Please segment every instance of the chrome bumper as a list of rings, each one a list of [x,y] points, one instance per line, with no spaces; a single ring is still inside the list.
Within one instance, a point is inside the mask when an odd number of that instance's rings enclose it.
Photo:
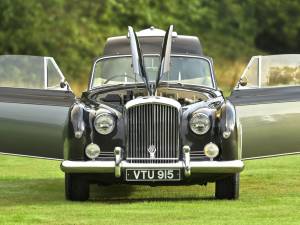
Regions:
[[[176,163],[160,164],[141,164],[129,163],[125,161],[122,161],[118,163],[114,161],[72,161],[66,160],[61,163],[61,168],[63,172],[70,173],[115,173],[116,178],[121,176],[121,170],[128,169],[154,169],[152,168],[161,169],[185,169],[185,176],[189,176],[191,174],[216,173],[218,174],[237,173],[242,171],[244,167],[244,163],[240,160],[226,161],[199,161],[201,162],[190,161],[187,170],[186,162],[180,161]]]

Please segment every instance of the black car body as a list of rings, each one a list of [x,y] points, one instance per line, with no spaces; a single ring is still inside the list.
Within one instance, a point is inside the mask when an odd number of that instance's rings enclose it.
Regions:
[[[129,38],[125,36],[112,38],[108,40],[104,49],[104,56],[96,60],[93,67],[88,91],[83,94],[79,102],[75,104],[71,110],[71,121],[69,158],[61,164],[63,171],[71,174],[69,179],[73,179],[73,173],[80,173],[81,181],[85,179],[89,182],[94,182],[107,184],[118,183],[138,183],[154,185],[187,184],[204,184],[236,174],[243,169],[243,164],[240,160],[238,134],[234,108],[230,102],[225,100],[221,93],[217,88],[211,59],[203,55],[199,40],[195,37],[175,35],[170,28],[166,33],[165,37],[159,34],[164,32],[152,29],[141,32],[137,35],[129,31]],[[97,65],[102,62],[100,75],[105,76],[110,72],[110,77],[106,80],[118,78],[119,74],[124,74],[124,67],[111,69],[113,65],[107,68],[105,64],[112,64],[114,60],[127,63],[128,70],[127,75],[119,75],[124,81],[117,84],[107,85],[96,85]],[[108,114],[112,116],[114,123],[114,128],[107,134],[99,133],[95,128],[97,119]],[[86,160],[90,161],[84,151],[90,146],[99,146],[99,155],[91,162],[91,166],[86,164]],[[201,134],[194,132],[191,128],[191,116],[197,120],[203,120],[204,127],[197,128]],[[209,158],[208,154],[204,152],[204,148],[218,148],[216,155]],[[197,85],[197,78],[186,76],[194,76],[193,72],[200,76],[209,76],[202,79],[208,79]],[[137,64],[137,72],[132,74],[130,64]],[[197,63],[208,68],[194,68]],[[132,77],[128,74],[139,76],[140,81]],[[129,78],[136,82],[128,82]],[[229,134],[224,138],[223,133]],[[158,72],[165,69],[164,73]]]
[[[136,33],[129,27],[128,36],[113,37],[108,39],[104,49],[103,57],[96,59],[93,65],[88,88],[80,98],[76,98],[55,63],[51,58],[43,58],[45,89],[1,87],[1,104],[6,110],[2,110],[0,120],[8,130],[0,130],[7,138],[1,138],[1,152],[13,154],[63,159],[61,168],[65,173],[67,200],[85,200],[89,198],[89,184],[94,183],[109,185],[119,183],[157,185],[170,185],[205,184],[216,181],[216,198],[237,199],[239,192],[239,174],[244,168],[243,158],[251,158],[297,152],[292,150],[267,151],[265,155],[264,149],[258,149],[252,152],[242,145],[242,114],[238,115],[236,108],[244,105],[242,85],[247,85],[243,80],[227,101],[216,85],[212,59],[204,55],[199,39],[193,36],[176,35],[171,25],[167,32],[152,28]],[[52,62],[59,75],[59,86],[49,86],[50,76],[48,59]],[[21,135],[16,142],[9,138],[17,134]],[[14,118],[23,118],[21,124]],[[18,112],[13,117],[9,112]]]

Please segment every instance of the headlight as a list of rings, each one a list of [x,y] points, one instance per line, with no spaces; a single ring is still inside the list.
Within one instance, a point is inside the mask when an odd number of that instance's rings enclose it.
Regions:
[[[200,135],[204,134],[209,130],[211,125],[209,117],[205,114],[201,113],[195,113],[190,120],[189,124],[192,131],[196,134]]]
[[[94,126],[97,132],[100,134],[106,135],[112,132],[115,126],[115,119],[113,115],[105,112],[106,113],[101,113],[97,115],[94,121]]]

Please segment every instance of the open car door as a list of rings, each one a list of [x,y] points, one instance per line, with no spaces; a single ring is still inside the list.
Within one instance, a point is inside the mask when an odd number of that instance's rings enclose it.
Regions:
[[[242,158],[245,159],[268,157],[280,155],[300,153],[300,64],[300,55],[272,55],[270,56],[256,56],[252,57],[237,86],[233,91],[229,99],[236,107],[237,120],[241,123],[242,131]]]
[[[53,58],[47,57],[27,56],[5,55],[0,57],[0,152],[6,154],[11,154],[54,159],[63,159],[63,151],[67,134],[69,109],[75,100],[75,96],[70,89],[68,83],[64,82],[64,77]]]

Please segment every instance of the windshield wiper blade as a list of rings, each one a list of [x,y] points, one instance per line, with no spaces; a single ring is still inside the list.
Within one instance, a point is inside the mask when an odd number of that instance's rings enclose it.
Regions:
[[[138,39],[136,34],[131,26],[128,26],[128,33],[130,41],[130,44],[132,56],[132,62],[133,70],[134,74],[140,76],[146,85],[147,89],[149,94],[152,95],[152,93],[151,89],[149,85],[148,77],[147,77],[144,65],[144,62],[140,46]]]
[[[153,90],[154,94],[156,90],[163,75],[170,72],[170,67],[171,53],[172,37],[173,29],[173,25],[170,25],[166,33],[163,41],[161,54],[160,57],[160,65],[156,79],[155,88],[155,90]]]
[[[160,86],[162,84],[168,85],[169,84],[173,84],[183,86],[186,84],[176,81],[161,81],[159,82]]]

